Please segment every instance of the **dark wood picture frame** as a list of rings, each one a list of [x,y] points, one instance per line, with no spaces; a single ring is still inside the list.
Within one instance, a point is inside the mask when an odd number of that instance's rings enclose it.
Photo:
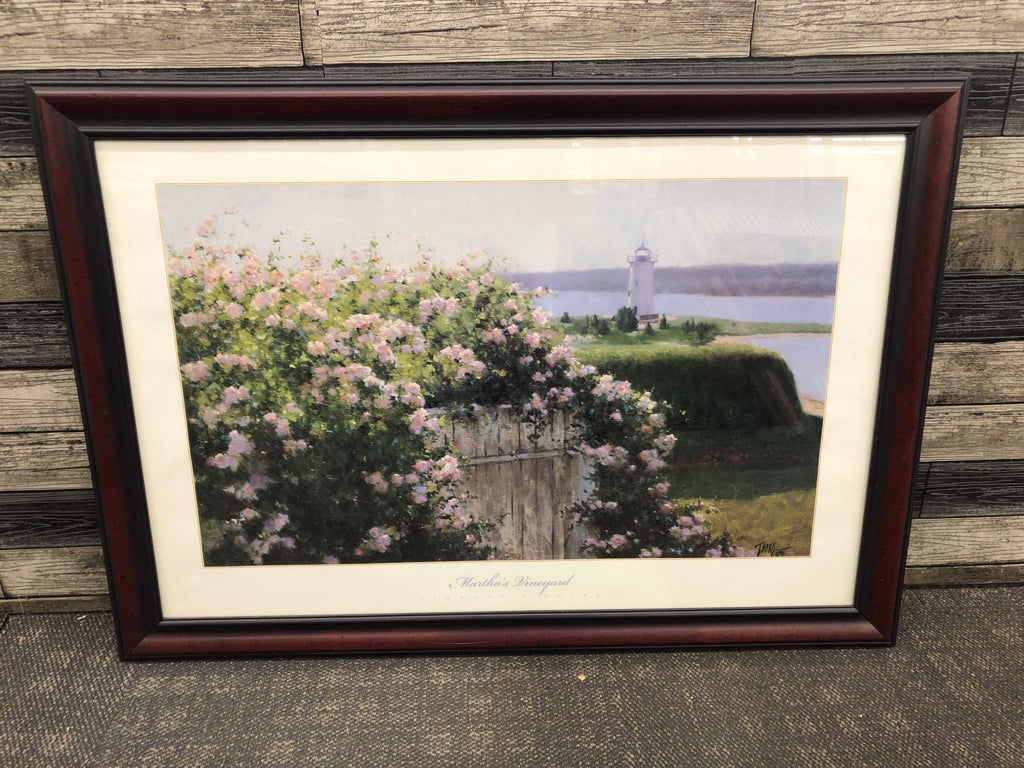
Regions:
[[[29,89],[42,176],[69,324],[96,492],[101,506],[104,547],[122,658],[236,655],[586,647],[839,644],[882,645],[894,643],[909,527],[909,509],[920,442],[934,328],[934,309],[941,276],[967,87],[964,81],[948,79],[893,82],[713,83],[635,82],[567,82],[353,85],[294,83],[247,85],[89,84],[36,86]],[[877,409],[854,603],[848,608],[743,610],[563,612],[367,617],[324,616],[266,620],[252,619],[166,620],[162,612],[121,324],[93,143],[102,139],[226,139],[297,138],[619,136],[815,133],[884,132],[906,136],[907,141]]]

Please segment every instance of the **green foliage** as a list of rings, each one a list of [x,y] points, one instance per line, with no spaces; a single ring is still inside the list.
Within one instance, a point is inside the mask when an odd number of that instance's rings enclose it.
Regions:
[[[614,324],[621,332],[630,333],[636,331],[639,325],[635,308],[627,307],[623,306],[617,311],[614,317]]]
[[[698,321],[692,318],[682,324],[681,330],[688,343],[696,345],[702,345],[710,343],[721,331],[720,326],[716,323],[703,320]]]
[[[597,335],[598,339],[587,340],[584,344],[600,343],[607,345],[641,345],[667,343],[695,346],[711,343],[722,331],[716,322],[705,321],[692,321],[674,326],[662,322],[657,329],[646,323],[643,333],[625,331],[618,327],[617,319],[611,326],[606,319],[594,316],[589,331],[582,324],[578,327],[574,324],[568,329],[570,333],[579,333],[583,335]],[[603,327],[604,333],[597,331]]]
[[[561,315],[560,322],[564,324],[568,324],[572,322],[572,319],[567,311]]]
[[[579,350],[580,360],[632,382],[636,387],[649,390],[653,396],[673,407],[669,426],[676,430],[731,430],[794,425],[800,421],[802,410],[793,376],[780,354],[748,345],[715,344],[696,348],[670,345],[650,345],[639,347],[594,346]]]
[[[659,330],[667,330],[669,327],[667,316],[662,315],[659,322]]]
[[[564,330],[567,334],[575,336],[594,336],[603,337],[612,332],[612,328],[606,318],[593,314],[573,319]]]

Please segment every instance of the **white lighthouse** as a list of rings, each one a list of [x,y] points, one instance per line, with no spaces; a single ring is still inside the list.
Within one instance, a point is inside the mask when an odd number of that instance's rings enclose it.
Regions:
[[[643,244],[627,257],[630,267],[627,294],[627,305],[635,310],[638,322],[641,324],[658,321],[659,316],[654,309],[654,282],[653,278],[654,266],[658,258]]]

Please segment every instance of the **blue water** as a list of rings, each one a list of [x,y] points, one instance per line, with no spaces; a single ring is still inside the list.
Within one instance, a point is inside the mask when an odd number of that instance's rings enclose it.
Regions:
[[[655,295],[655,311],[673,318],[702,317],[767,322],[810,322],[832,324],[834,298],[774,297],[726,297],[671,294]],[[794,375],[799,392],[819,400],[824,400],[825,394],[831,335],[809,336],[755,337],[742,341],[781,353]],[[626,294],[588,292],[562,292],[543,298],[538,302],[557,317],[566,312],[573,316],[591,314],[610,316],[626,303]]]
[[[831,335],[821,336],[788,336],[765,338],[750,338],[738,343],[746,343],[778,352],[786,361],[794,376],[799,392],[818,400],[825,400],[825,395]]]

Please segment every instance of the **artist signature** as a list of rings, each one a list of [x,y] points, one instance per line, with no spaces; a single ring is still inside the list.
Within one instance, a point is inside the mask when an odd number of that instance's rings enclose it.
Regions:
[[[756,552],[758,557],[765,556],[783,556],[792,547],[779,547],[776,542],[761,542],[755,545]]]

